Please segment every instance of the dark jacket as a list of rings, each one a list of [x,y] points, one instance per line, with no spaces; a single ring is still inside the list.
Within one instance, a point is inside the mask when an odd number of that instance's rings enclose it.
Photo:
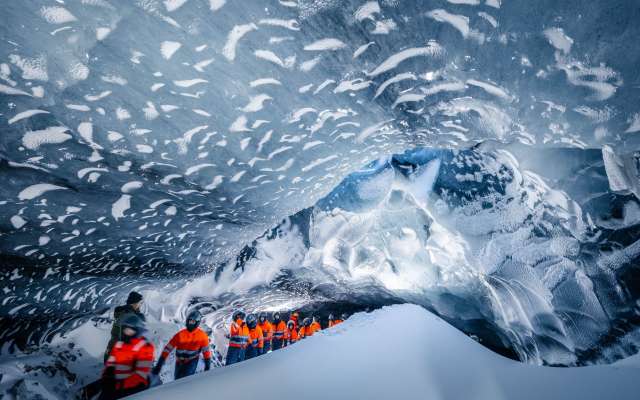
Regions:
[[[121,322],[125,316],[131,314],[135,314],[145,322],[145,318],[144,314],[134,310],[131,305],[123,305],[115,308],[114,313],[114,322],[111,331],[111,337],[107,346],[104,357],[105,363],[113,347],[117,341],[121,340],[122,330]]]

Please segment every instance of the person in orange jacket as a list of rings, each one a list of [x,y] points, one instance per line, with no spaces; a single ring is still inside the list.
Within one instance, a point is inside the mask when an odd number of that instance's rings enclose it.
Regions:
[[[300,340],[311,336],[316,332],[312,326],[312,319],[308,317],[303,319],[303,325],[300,329],[298,333],[299,337]]]
[[[315,316],[312,316],[312,320],[311,327],[313,329],[314,333],[321,330],[322,329],[320,324]]]
[[[299,317],[299,313],[296,311],[294,311],[291,315],[289,320],[294,322],[294,327],[297,331],[298,329],[299,320],[298,322]]]
[[[102,383],[103,389],[100,399],[105,400],[119,399],[139,392],[148,388],[150,383],[149,377],[154,357],[154,345],[144,337],[145,329],[144,321],[134,313],[123,318],[121,322],[122,333],[121,339],[114,344],[108,356],[102,376]]]
[[[284,346],[288,346],[293,344],[297,342],[299,339],[298,331],[295,326],[295,322],[293,320],[289,320],[287,323],[287,327],[284,336]]]
[[[273,323],[272,323],[274,331],[273,330],[272,349],[277,350],[285,346],[285,335],[287,328],[287,326],[285,322],[281,320],[281,314],[277,311],[273,316]]]
[[[249,339],[245,357],[245,361],[246,360],[256,357],[262,354],[262,351],[264,347],[264,337],[261,329],[258,325],[255,315],[248,315],[247,318],[247,325],[249,329]]]
[[[261,354],[265,354],[271,350],[272,339],[273,339],[274,328],[271,322],[267,318],[267,314],[263,312],[259,314],[258,322],[258,326],[262,330],[263,336],[263,348]]]
[[[328,318],[328,327],[330,328],[343,322],[343,320],[341,319],[335,319],[334,315],[332,314],[330,314]]]
[[[249,339],[249,329],[244,321],[245,317],[245,312],[238,310],[233,313],[231,326],[230,329],[230,333],[226,336],[229,340],[229,346],[227,352],[225,365],[230,365],[244,360]]]
[[[188,314],[186,322],[186,328],[181,330],[173,336],[171,340],[166,345],[157,363],[152,372],[155,376],[159,374],[166,359],[173,350],[176,349],[176,361],[174,375],[175,380],[195,374],[201,352],[203,357],[205,365],[205,372],[211,368],[211,350],[208,336],[199,326],[202,319],[202,315],[197,309]]]

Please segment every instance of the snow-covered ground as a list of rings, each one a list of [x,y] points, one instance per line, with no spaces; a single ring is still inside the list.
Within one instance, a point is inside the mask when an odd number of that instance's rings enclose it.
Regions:
[[[356,314],[343,324],[327,330],[292,347],[235,365],[215,370],[154,388],[138,395],[136,399],[173,400],[185,395],[191,398],[242,399],[391,399],[403,396],[425,399],[485,399],[490,400],[513,399],[581,399],[637,399],[640,388],[640,365],[636,363],[622,363],[613,365],[576,368],[555,368],[527,365],[504,358],[488,350],[425,309],[412,305],[397,305],[372,312]]]

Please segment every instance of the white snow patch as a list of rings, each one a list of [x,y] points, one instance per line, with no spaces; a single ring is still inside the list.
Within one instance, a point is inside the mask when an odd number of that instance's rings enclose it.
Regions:
[[[259,86],[268,85],[282,85],[282,84],[279,80],[272,78],[260,78],[262,79],[257,79],[251,82],[250,83],[250,87],[254,88]]]
[[[112,208],[111,212],[114,219],[117,220],[124,217],[124,212],[129,209],[130,209],[131,205],[130,200],[131,202],[131,195],[123,194],[116,202],[112,204]]]
[[[253,23],[249,23],[251,24],[239,25],[234,26],[228,35],[227,40],[223,49],[222,48],[222,53],[225,58],[230,61],[234,60],[236,56],[236,51],[237,45],[241,38],[248,33],[254,30],[256,30],[259,28]]]
[[[326,39],[321,39],[312,43],[308,45],[304,46],[304,50],[309,51],[328,51],[326,50],[332,51],[341,49],[346,47],[345,43],[337,39],[333,38],[324,38]]]
[[[249,103],[244,107],[242,109],[243,112],[248,113],[256,112],[262,110],[266,101],[273,99],[272,97],[266,94],[259,94],[251,97]]]
[[[588,400],[605,399],[630,400],[635,399],[640,386],[635,365],[596,366],[577,368],[556,368],[533,366],[507,359],[490,351],[444,321],[419,306],[406,304],[387,307],[370,313],[357,313],[339,325],[322,331],[289,347],[232,366],[201,373],[189,378],[176,381],[133,395],[133,399],[171,400],[182,397],[187,393],[194,398],[205,398],[214,392],[218,398],[237,398],[239,386],[245,398],[280,399],[298,399],[319,400],[327,399],[327,389],[332,399],[393,399],[398,398],[503,400],[574,399]],[[283,376],[289,378],[286,385],[272,383],[281,381]],[[257,274],[269,272],[264,268],[255,268]],[[252,377],[251,384],[247,384],[247,376]]]
[[[73,22],[78,19],[66,9],[64,7],[54,6],[51,7],[43,7],[39,10],[41,15],[48,23],[55,24],[63,24]]]
[[[134,191],[143,187],[143,182],[139,181],[131,181],[122,185],[121,190],[122,193],[130,193]]]
[[[163,41],[161,44],[160,49],[162,57],[167,60],[171,59],[174,54],[183,46],[180,42],[170,41]]]
[[[295,55],[288,57],[283,60],[279,57],[273,52],[269,50],[257,50],[253,53],[257,58],[265,60],[273,63],[283,68],[290,69],[295,65],[296,57]]]
[[[209,0],[209,4],[210,8],[212,11],[216,11],[220,9],[226,4],[226,0]]]
[[[98,41],[102,41],[103,40],[111,33],[111,29],[107,27],[100,27],[96,29],[96,38]]]
[[[19,200],[30,200],[38,197],[49,191],[62,190],[67,190],[67,188],[51,184],[41,183],[39,184],[35,184],[28,187],[22,190],[18,195]]]
[[[204,79],[198,78],[194,79],[186,80],[174,80],[173,82],[176,86],[184,88],[188,88],[198,84],[204,83],[208,83],[209,81]]]
[[[372,45],[376,43],[374,42],[369,42],[369,43],[362,45],[355,51],[352,57],[354,59],[358,58],[361,55]]]
[[[571,38],[565,34],[563,28],[549,28],[544,30],[544,34],[547,39],[552,46],[566,54],[569,53],[574,42],[572,38]]]
[[[389,57],[371,72],[366,74],[372,77],[374,77],[393,69],[397,67],[402,62],[410,58],[422,56],[428,56],[432,57],[441,54],[443,50],[441,46],[434,41],[430,41],[427,46],[423,47],[411,48],[403,50]]]
[[[50,112],[42,110],[34,109],[33,110],[29,110],[21,112],[17,114],[13,117],[8,120],[8,124],[10,125],[23,119],[29,118],[35,115],[42,114],[50,114],[48,113]]]
[[[71,134],[67,134],[68,128],[60,126],[51,127],[36,131],[29,131],[22,137],[22,143],[25,148],[32,150],[38,149],[41,145],[48,144],[60,144],[72,138]]]
[[[19,68],[22,72],[22,78],[28,80],[48,81],[47,64],[47,60],[44,55],[33,58],[24,58],[18,55],[12,54],[9,57],[10,62]]]
[[[19,229],[23,227],[27,222],[24,218],[19,215],[15,215],[10,218],[11,225],[12,224],[15,229]]]
[[[164,4],[166,9],[168,12],[172,12],[178,9],[184,5],[188,0],[164,0]]]
[[[427,16],[439,22],[447,23],[451,25],[460,32],[465,39],[470,38],[475,38],[480,43],[484,42],[484,34],[471,30],[469,26],[469,18],[463,15],[453,14],[441,9],[437,9],[427,13]]]

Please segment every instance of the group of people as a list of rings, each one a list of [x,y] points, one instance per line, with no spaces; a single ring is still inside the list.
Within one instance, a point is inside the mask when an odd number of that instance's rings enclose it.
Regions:
[[[226,336],[229,340],[225,364],[229,365],[261,355],[273,350],[274,351],[290,345],[298,341],[311,336],[322,329],[320,324],[315,316],[304,318],[299,326],[299,312],[293,312],[286,323],[280,312],[275,312],[271,322],[266,313],[260,313],[257,318],[254,314],[246,315],[242,310],[238,310],[233,313],[230,331]],[[342,322],[347,317],[344,313],[341,319],[334,318],[333,314],[329,314],[328,328],[334,326]]]
[[[178,379],[194,374],[201,356],[204,362],[205,371],[212,367],[212,353],[208,334],[200,326],[202,315],[196,310],[189,312],[185,322],[185,328],[176,333],[165,346],[154,366],[154,344],[146,338],[145,317],[141,311],[142,295],[134,291],[129,294],[126,305],[116,307],[111,335],[105,354],[103,371],[101,379],[85,387],[81,397],[88,399],[95,397],[99,391],[101,400],[119,399],[144,390],[150,387],[153,378],[158,376],[169,355],[175,350],[175,365],[174,378]],[[304,318],[299,325],[299,312],[294,312],[285,320],[280,312],[275,312],[271,321],[266,313],[245,315],[244,311],[238,310],[233,313],[229,334],[225,335],[229,341],[225,365],[229,365],[289,346],[307,337],[312,336],[322,328],[315,316]],[[348,317],[344,313],[341,318],[335,318],[331,313],[327,327],[335,326]]]

